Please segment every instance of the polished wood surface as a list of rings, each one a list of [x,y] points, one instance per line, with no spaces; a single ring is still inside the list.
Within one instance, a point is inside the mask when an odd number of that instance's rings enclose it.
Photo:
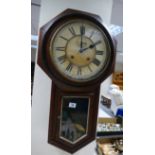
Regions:
[[[48,138],[48,143],[52,144],[65,150],[71,153],[73,153],[82,147],[83,147],[96,138],[96,126],[98,110],[99,95],[100,87],[97,88],[88,92],[77,92],[63,91],[59,88],[53,83],[52,84],[51,103],[50,108],[50,112]],[[60,121],[62,102],[62,97],[64,96],[88,96],[90,100],[90,105],[88,113],[88,131],[86,136],[79,141],[74,144],[72,144],[60,138],[59,131],[60,133]]]
[[[100,84],[113,72],[115,61],[115,48],[114,41],[110,34],[106,28],[102,23],[101,19],[98,15],[76,10],[68,9],[63,12],[51,20],[40,29],[39,40],[38,54],[38,58],[37,63],[52,80],[51,93],[49,124],[48,139],[48,143],[52,144],[69,152],[73,153],[79,149],[86,145],[95,139],[96,135],[96,126],[98,110],[99,99],[100,89]],[[82,81],[77,81],[69,79],[62,75],[53,64],[50,53],[50,48],[51,38],[54,33],[60,25],[72,19],[79,19],[88,20],[98,25],[98,26],[105,34],[108,41],[110,47],[108,59],[104,67],[93,79]],[[88,113],[89,113],[88,118],[88,130],[87,135],[75,143],[70,143],[62,139],[59,134],[60,128],[60,117],[62,104],[62,100],[63,96],[88,96],[90,100],[90,107]],[[77,55],[76,58],[78,59],[81,57]],[[91,58],[94,56],[92,55],[89,57]],[[78,62],[73,62],[76,63]],[[82,62],[85,63],[87,62]]]

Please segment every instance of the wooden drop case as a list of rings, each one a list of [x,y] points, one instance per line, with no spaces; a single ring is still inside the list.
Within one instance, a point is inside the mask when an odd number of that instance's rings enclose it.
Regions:
[[[109,33],[103,25],[101,20],[99,16],[89,13],[76,10],[68,9],[63,12],[51,20],[40,29],[39,39],[38,58],[37,63],[52,80],[51,93],[49,122],[48,139],[48,143],[56,146],[68,152],[73,153],[86,145],[95,139],[96,135],[96,128],[98,109],[99,98],[100,90],[100,86],[101,82],[105,80],[113,71],[115,59],[115,50],[113,40]],[[99,25],[103,28],[109,40],[110,45],[112,50],[110,59],[103,73],[95,79],[83,83],[77,82],[67,79],[59,74],[59,73],[50,62],[49,59],[48,49],[49,45],[48,39],[51,34],[56,28],[58,24],[69,18],[76,18],[78,17],[90,20]]]

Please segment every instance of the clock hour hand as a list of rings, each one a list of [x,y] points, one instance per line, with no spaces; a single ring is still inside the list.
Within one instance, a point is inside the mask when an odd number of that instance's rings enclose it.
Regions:
[[[96,42],[92,44],[85,48],[81,48],[80,51],[80,53],[84,52],[85,50],[94,48],[96,45],[101,43],[100,39],[99,41]]]
[[[99,41],[98,41],[95,43],[90,45],[89,48],[94,48],[96,45],[101,43],[100,39]]]

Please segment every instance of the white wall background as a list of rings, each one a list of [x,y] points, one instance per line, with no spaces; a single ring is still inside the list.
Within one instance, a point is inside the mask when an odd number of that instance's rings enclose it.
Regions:
[[[38,30],[39,20],[40,10],[41,4],[40,6],[41,0],[31,0],[31,35],[38,35]],[[34,63],[36,56],[36,48],[31,48],[31,61],[33,61]],[[31,40],[31,45],[37,45],[37,41],[35,41]]]
[[[32,151],[32,155],[68,155],[70,154],[53,146],[47,143],[48,131],[49,112],[50,104],[51,85],[51,81],[47,76],[40,68],[37,64],[35,69],[34,84],[32,102]],[[111,16],[111,12],[112,8],[113,0],[42,0],[41,7],[40,17],[40,21],[39,25],[42,26],[52,18],[67,8],[73,8],[82,10],[90,12],[97,14],[101,16],[103,20],[107,25],[110,24]],[[77,152],[76,151],[75,155],[94,155],[95,149],[95,141],[88,145]],[[106,92],[107,87],[111,81],[110,79],[107,79],[107,81],[101,85],[104,87],[104,91]]]
[[[123,27],[123,0],[114,0],[113,3],[112,11],[111,20],[111,24],[113,24],[118,25]],[[122,72],[123,70],[123,33],[120,33],[122,34],[118,34],[116,37],[117,43],[117,51],[116,60],[115,71],[118,72]]]
[[[112,14],[111,19],[111,23],[116,25],[123,26],[123,0],[115,0],[113,1]],[[117,51],[122,52],[123,52],[123,33],[122,33],[116,36],[116,38],[118,43],[117,46]]]
[[[102,17],[103,21],[107,24],[110,24],[111,17],[112,1],[113,0],[42,0],[41,7],[40,22],[40,26],[44,25],[45,23],[58,14],[64,10],[64,9],[69,8],[84,10],[90,12],[97,14],[98,14]]]

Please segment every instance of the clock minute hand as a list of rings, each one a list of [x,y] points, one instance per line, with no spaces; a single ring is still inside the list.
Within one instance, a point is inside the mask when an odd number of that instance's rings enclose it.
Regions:
[[[81,36],[80,47],[82,50],[82,34]]]
[[[92,44],[89,46],[85,48],[80,49],[80,51],[81,53],[86,50],[90,48],[91,49],[95,47],[96,45],[101,43],[100,39],[98,42],[97,40],[97,42]]]
[[[82,50],[82,42],[83,44],[82,40],[83,36],[85,33],[85,28],[83,24],[81,27],[80,25],[80,34],[81,36],[80,47]]]

